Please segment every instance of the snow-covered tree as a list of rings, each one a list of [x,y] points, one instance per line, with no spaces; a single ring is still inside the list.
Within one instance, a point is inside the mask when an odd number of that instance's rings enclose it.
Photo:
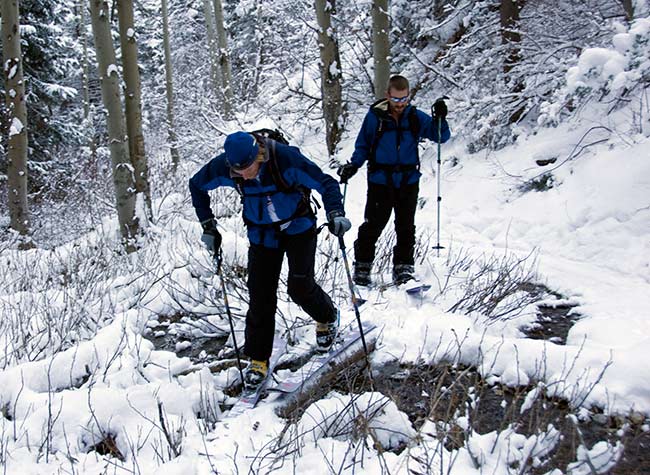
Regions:
[[[10,226],[24,236],[29,233],[29,213],[27,197],[27,160],[28,156],[27,115],[23,70],[23,58],[21,47],[19,0],[4,0],[0,11],[2,16],[2,36],[4,75],[6,79],[6,102],[8,111],[9,123],[7,150],[8,164],[7,174],[8,182],[7,199],[10,218]]]
[[[335,152],[342,133],[340,121],[343,109],[342,99],[341,68],[341,62],[336,34],[332,21],[332,16],[336,14],[336,5],[335,0],[315,0],[315,6],[317,19],[319,28],[318,35],[321,63],[321,88],[323,113],[326,129],[326,140],[328,152],[331,157]]]
[[[176,170],[180,161],[178,150],[175,126],[174,97],[173,69],[170,42],[168,4],[167,0],[161,0],[161,9],[163,29],[163,48],[164,54],[165,76],[166,115],[168,139],[173,166]]]
[[[218,59],[220,76],[220,87],[221,85],[220,95],[223,103],[222,107],[225,118],[231,118],[234,97],[232,86],[232,77],[230,57],[228,49],[227,32],[224,23],[224,14],[221,0],[213,0],[215,17],[216,40],[218,49],[217,55]]]
[[[58,179],[53,176],[71,175],[70,157],[66,152],[67,146],[79,144],[81,140],[81,128],[77,116],[77,105],[75,101],[79,65],[72,31],[75,25],[71,5],[53,0],[31,0],[21,3],[20,23],[26,98],[28,114],[30,118],[29,135],[30,156],[28,165],[30,174],[29,192],[39,192],[59,185]],[[0,170],[5,167],[0,161]]]
[[[127,249],[133,250],[133,244],[129,241],[139,232],[139,224],[135,212],[136,198],[133,168],[130,161],[125,121],[122,108],[119,77],[114,47],[112,41],[109,3],[104,0],[90,0],[90,8],[93,31],[104,106],[107,111],[107,122],[109,145],[111,154],[113,181],[115,190],[116,207],[121,234],[127,242]]]
[[[376,99],[380,99],[384,97],[386,88],[390,75],[390,63],[389,65],[390,49],[389,30],[390,26],[389,9],[389,0],[373,0],[372,5],[373,33],[373,54],[374,76],[374,90]]]
[[[149,181],[148,163],[145,151],[145,145],[142,121],[141,88],[140,74],[138,64],[138,52],[132,0],[117,0],[120,37],[125,89],[125,101],[126,125],[129,142],[129,153],[132,166],[133,164],[136,193],[140,194],[146,204],[147,214],[151,215],[151,195]]]

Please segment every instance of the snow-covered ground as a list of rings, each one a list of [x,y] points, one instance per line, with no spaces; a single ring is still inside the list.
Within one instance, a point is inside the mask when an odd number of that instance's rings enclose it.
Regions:
[[[512,385],[533,383],[582,407],[599,406],[607,412],[650,414],[650,364],[647,359],[650,336],[650,178],[649,141],[641,135],[621,140],[614,135],[577,153],[593,123],[581,121],[544,130],[496,153],[466,155],[462,136],[443,146],[441,243],[445,248],[438,259],[432,249],[418,265],[417,275],[434,286],[423,298],[412,298],[395,288],[372,293],[360,316],[382,326],[382,334],[372,360],[374,366],[395,359],[405,362],[433,362],[445,359],[475,366],[491,381]],[[109,324],[88,339],[60,352],[50,349],[32,362],[13,363],[11,352],[4,356],[9,365],[0,375],[0,405],[3,409],[0,454],[7,473],[245,473],[250,468],[264,474],[276,450],[270,445],[286,425],[267,403],[234,419],[224,419],[216,404],[225,398],[221,390],[237,374],[233,369],[215,374],[204,368],[179,377],[192,363],[170,352],[158,351],[142,336],[159,316],[180,310],[208,313],[202,333],[224,334],[228,327],[212,304],[204,304],[217,282],[199,240],[199,229],[186,196],[178,196],[161,204],[160,220],[141,255],[119,263],[131,273],[101,277],[92,291],[102,295],[87,298],[88,314],[110,307]],[[438,294],[447,270],[448,253],[475,256],[533,255],[540,281],[577,304],[578,322],[571,328],[566,345],[525,338],[521,330],[535,318],[532,309],[508,321],[488,324],[480,315],[448,313],[449,298]],[[453,456],[435,443],[435,428],[426,424],[417,435],[405,415],[381,394],[371,392],[355,400],[358,411],[381,407],[372,422],[385,449],[409,440],[409,448],[398,455],[369,448],[357,455],[356,473],[408,473],[415,457],[430,456],[436,446],[443,458],[432,457],[433,468]],[[334,393],[309,408],[294,430],[295,451],[277,473],[338,473],[350,458],[349,441],[323,433],[323,420],[355,416],[341,413],[351,397]],[[45,282],[41,291],[18,292],[8,282],[1,296],[5,309],[55,306],[65,312],[63,284],[46,284],[55,253],[59,262],[86,262],[99,235],[89,236],[54,252],[34,250],[19,258],[9,250],[2,253],[5,276],[13,262],[22,260]],[[475,435],[469,443],[485,460],[481,469],[474,469],[467,451],[459,450],[450,474],[505,473],[508,462],[525,456],[527,450],[553,447],[559,435],[552,428],[530,439],[509,429],[506,434]],[[418,232],[436,237],[436,145],[423,146],[421,195],[425,202],[417,217]],[[348,185],[346,207],[355,227],[345,238],[350,249],[360,223],[366,194],[363,170]],[[243,262],[246,246],[239,217],[223,220],[226,254]],[[517,186],[552,168],[554,187],[542,192],[521,192]],[[126,461],[85,452],[110,433]],[[56,316],[26,311],[25,333]],[[337,296],[346,324],[355,317],[344,291]],[[591,460],[621,449],[606,445],[592,448]],[[162,420],[179,443],[175,454],[162,432]],[[14,336],[4,323],[2,339],[8,349]],[[556,156],[556,163],[540,168],[534,160]],[[295,305],[284,306],[285,315],[302,316]],[[351,153],[353,136],[345,141],[341,156]],[[150,262],[157,262],[156,271],[136,273]],[[314,338],[312,327],[302,334],[306,342]],[[388,279],[389,268],[375,277]],[[198,413],[212,422],[198,422]],[[2,315],[16,321],[20,315]],[[78,273],[88,272],[78,263]]]

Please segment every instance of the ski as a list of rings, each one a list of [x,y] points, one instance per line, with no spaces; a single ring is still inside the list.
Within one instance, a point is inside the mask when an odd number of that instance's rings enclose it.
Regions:
[[[275,391],[287,394],[294,393],[303,387],[324,368],[335,361],[338,357],[356,343],[361,340],[361,334],[357,326],[345,332],[340,333],[339,337],[330,350],[326,353],[318,354],[310,359],[306,364],[286,378],[270,387],[268,391]],[[376,329],[376,325],[365,321],[362,325],[365,337]]]
[[[415,295],[426,292],[431,289],[432,285],[413,280],[406,283],[398,284],[392,282],[361,287],[368,291],[376,290],[377,291],[382,292],[389,289],[396,288],[405,290],[406,293],[410,295]],[[361,294],[358,286],[356,290],[360,293],[358,298],[364,302],[366,301]]]
[[[416,295],[421,294],[431,289],[431,285],[429,284],[419,284],[419,285],[409,288],[405,289],[407,294],[412,295]]]
[[[272,379],[273,371],[279,360],[286,352],[287,348],[287,342],[281,337],[277,335],[274,338],[272,354],[269,362],[269,366],[267,376],[263,382],[254,390],[248,390],[244,387],[242,393],[235,404],[231,408],[226,417],[229,418],[235,417],[250,409],[254,408],[260,400],[269,382]]]

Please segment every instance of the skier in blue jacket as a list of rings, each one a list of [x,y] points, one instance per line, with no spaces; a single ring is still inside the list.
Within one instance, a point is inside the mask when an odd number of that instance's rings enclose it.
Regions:
[[[301,154],[298,148],[286,145],[263,136],[244,132],[236,132],[226,137],[223,153],[214,158],[199,170],[189,181],[192,203],[203,228],[202,240],[210,252],[218,253],[222,240],[210,204],[208,191],[221,186],[235,187],[242,197],[243,215],[249,237],[248,270],[249,307],[246,317],[244,352],[252,361],[244,373],[244,385],[250,389],[257,387],[266,377],[273,344],[278,285],[284,254],[289,260],[288,295],[317,322],[317,350],[328,351],[337,336],[339,322],[338,313],[330,298],[316,283],[314,277],[315,252],[317,243],[316,218],[310,204],[309,192],[316,189],[322,197],[330,231],[340,237],[352,226],[345,216],[338,182]]]
[[[396,244],[393,249],[393,280],[397,285],[413,279],[414,267],[415,228],[414,221],[418,198],[420,173],[419,168],[418,142],[424,137],[440,143],[446,142],[450,137],[450,130],[446,119],[447,107],[442,99],[438,99],[433,106],[433,118],[409,104],[410,96],[408,80],[404,76],[395,75],[390,78],[385,98],[372,105],[366,116],[355,143],[355,148],[350,162],[341,166],[338,171],[342,183],[346,183],[367,160],[368,164],[368,184],[364,223],[360,226],[357,239],[354,244],[355,259],[353,279],[357,285],[369,285],[376,244],[394,209],[395,220]],[[440,125],[440,137],[437,129]]]

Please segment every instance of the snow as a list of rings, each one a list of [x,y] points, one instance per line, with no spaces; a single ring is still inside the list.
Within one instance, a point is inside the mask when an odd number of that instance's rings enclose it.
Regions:
[[[332,77],[336,77],[340,75],[341,73],[336,61],[335,61],[331,63],[329,67],[329,72]]]
[[[19,24],[20,37],[26,37],[31,35],[35,35],[37,32],[36,28],[32,25]]]
[[[20,65],[16,62],[13,62],[13,63],[10,68],[9,68],[7,73],[7,77],[9,80],[14,78],[18,71],[18,66]],[[7,67],[5,67],[5,70],[7,70]]]
[[[298,423],[297,432],[305,439],[305,443],[317,444],[320,439],[327,438],[332,438],[336,440],[346,441],[354,429],[355,422],[360,415],[367,420],[368,428],[372,431],[376,441],[386,450],[394,449],[407,442],[416,435],[406,415],[398,410],[395,403],[381,393],[364,393],[359,396],[343,395],[332,393],[330,397],[317,402],[308,407]]]
[[[419,276],[435,286],[419,300],[407,296],[398,289],[387,290],[362,308],[362,318],[384,327],[372,362],[375,366],[398,358],[403,362],[434,362],[447,360],[476,365],[483,374],[510,386],[537,381],[538,387],[527,396],[526,408],[542,389],[585,407],[597,405],[611,412],[634,410],[650,413],[650,368],[646,358],[650,337],[650,243],[646,237],[650,216],[650,163],[646,160],[647,140],[629,144],[615,141],[593,146],[579,156],[561,164],[591,125],[568,124],[541,132],[494,155],[492,160],[462,154],[463,142],[457,138],[443,146],[441,240],[446,249],[440,258],[431,257],[417,267]],[[144,438],[137,459],[144,474],[159,470],[155,450],[164,440],[158,421],[158,404],[162,405],[169,425],[184,430],[182,455],[165,462],[164,473],[207,473],[208,460],[196,454],[206,452],[223,473],[251,464],[250,458],[281,432],[283,423],[266,404],[233,420],[217,422],[205,439],[196,415],[204,394],[224,398],[219,388],[236,376],[236,370],[213,376],[207,369],[176,377],[191,366],[190,360],[156,349],[141,336],[151,321],[175,308],[173,302],[186,292],[197,297],[196,309],[211,310],[200,302],[207,289],[198,286],[186,262],[209,259],[200,251],[199,228],[186,208],[183,215],[153,229],[160,239],[156,252],[171,272],[160,269],[160,276],[182,292],[168,295],[169,284],[157,284],[136,301],[148,302],[145,306],[132,305],[141,287],[130,277],[116,278],[106,290],[116,304],[114,320],[89,340],[50,357],[9,367],[0,376],[0,405],[9,405],[21,427],[13,442],[11,467],[19,471],[37,470],[29,451],[49,422],[53,428],[52,448],[56,454],[71,452],[77,460],[77,472],[90,473],[102,466],[101,458],[84,453],[102,433],[111,432],[121,453],[130,454],[137,434]],[[445,253],[453,254],[463,249],[474,255],[527,255],[536,250],[537,270],[549,286],[562,292],[581,316],[563,345],[524,338],[519,328],[530,322],[531,312],[489,326],[478,316],[449,313],[437,299],[440,279],[447,270]],[[378,393],[364,393],[353,401],[350,396],[334,393],[312,405],[299,420],[295,442],[304,454],[296,460],[296,470],[320,473],[323,452],[331,463],[345,459],[348,441],[323,429],[334,419],[344,434],[356,414],[369,413],[375,439],[387,450],[412,441],[415,431],[390,399]],[[458,451],[454,473],[473,473],[472,456],[479,459],[487,473],[503,473],[509,463],[535,451],[534,458],[558,444],[555,429],[527,438],[511,428],[504,433],[473,434],[465,449]],[[435,145],[427,145],[422,154],[424,208],[417,215],[418,230],[436,228]],[[548,169],[534,166],[534,156],[559,156],[555,166],[556,187],[543,192],[520,193],[515,185]],[[353,223],[360,224],[365,197],[363,170],[348,185],[346,208]],[[247,243],[235,226],[235,231],[224,230],[224,249],[228,256],[243,255]],[[595,446],[576,462],[575,474],[585,469],[584,457],[605,462],[618,453],[616,447]],[[424,440],[410,451],[413,457],[435,442],[435,428],[427,426],[418,433]],[[353,322],[354,315],[345,295],[338,296],[345,324]],[[406,463],[404,457],[387,453],[386,463],[400,473]],[[362,473],[378,473],[377,459],[368,452]],[[184,200],[172,197],[164,206],[177,210]],[[66,457],[51,457],[49,467],[64,465]],[[192,235],[182,239],[177,230],[189,227]],[[59,414],[56,421],[47,422],[51,408]],[[345,236],[350,248],[355,237],[354,230]],[[445,158],[461,156],[458,166]],[[352,148],[352,138],[343,146]]]
[[[111,75],[112,74],[118,75],[118,69],[116,65],[114,64],[110,64],[107,68],[107,69],[106,73],[109,78]]]
[[[9,131],[9,135],[10,137],[21,133],[23,129],[23,125],[21,121],[17,118],[13,116],[11,123]]]
[[[614,48],[588,48],[581,54],[577,65],[567,70],[567,82],[568,90],[573,92],[580,88],[606,88],[609,92],[614,93],[633,87],[634,83],[639,80],[642,74],[650,69],[649,53],[650,49],[647,39],[650,29],[650,18],[641,18],[634,21],[628,32],[615,34],[612,40]]]
[[[586,475],[595,473],[600,474],[605,474],[612,468],[614,464],[620,457],[623,449],[622,444],[618,443],[614,446],[604,441],[600,441],[595,444],[590,451],[583,446],[578,447],[578,461],[569,465],[568,469],[571,470],[572,475]]]
[[[360,315],[381,326],[383,331],[371,361],[374,367],[398,359],[402,362],[452,361],[475,366],[491,381],[513,386],[537,383],[526,398],[522,412],[543,392],[564,398],[577,407],[598,406],[611,413],[633,410],[650,414],[648,347],[650,343],[650,243],[647,232],[650,221],[650,168],[647,138],[628,143],[613,137],[574,156],[573,150],[593,124],[576,122],[545,130],[491,156],[466,156],[461,137],[443,146],[441,240],[445,248],[439,259],[430,254],[417,267],[418,276],[435,287],[420,298],[411,298],[396,288],[373,294]],[[90,338],[60,352],[31,362],[13,363],[0,374],[0,406],[8,406],[21,426],[11,443],[10,471],[28,473],[66,465],[68,450],[77,460],[77,473],[92,473],[106,465],[102,458],[85,452],[106,432],[113,434],[120,452],[131,457],[134,445],[141,445],[137,458],[142,473],[208,473],[211,462],[226,474],[273,456],[265,446],[281,433],[284,422],[273,413],[273,404],[263,405],[236,418],[223,420],[216,402],[226,400],[220,388],[237,376],[235,368],[213,375],[206,368],[181,376],[193,364],[171,352],[157,350],[141,336],[182,301],[186,311],[204,312],[211,323],[201,332],[227,334],[227,327],[205,300],[218,284],[199,242],[200,230],[182,196],[172,196],[153,207],[166,217],[149,231],[158,244],[135,259],[134,264],[154,257],[162,264],[150,282],[143,276],[117,276],[100,287],[113,304],[113,319]],[[492,323],[478,315],[447,312],[449,299],[439,293],[449,266],[447,257],[463,252],[476,256],[536,255],[536,271],[548,286],[566,295],[563,300],[546,299],[544,303],[575,303],[580,318],[571,329],[565,345],[526,339],[520,329],[530,323],[535,309],[528,309],[510,320]],[[429,421],[417,434],[406,417],[385,394],[365,393],[354,397],[333,393],[309,407],[297,424],[292,444],[303,455],[294,459],[296,471],[320,473],[324,463],[341,464],[349,450],[349,432],[357,414],[366,414],[374,440],[386,450],[420,441],[401,455],[385,452],[384,461],[393,473],[404,473],[415,456],[424,461],[437,446],[436,429]],[[530,456],[534,462],[557,445],[559,433],[553,428],[528,438],[511,427],[499,433],[472,434],[465,448],[443,455],[456,461],[451,473],[476,474],[473,459],[480,460],[483,473],[505,473],[509,463]],[[436,230],[436,145],[429,144],[422,149],[422,208],[417,215],[417,230]],[[237,217],[221,221],[227,258],[245,259],[246,240]],[[573,473],[590,473],[585,459],[605,469],[622,449],[616,446],[598,445],[581,451]],[[349,182],[345,209],[355,226],[361,222],[365,197],[364,170]],[[169,426],[182,432],[181,456],[159,458],[154,454],[167,444],[159,423],[159,405]],[[516,185],[554,167],[555,186],[547,191],[522,193]],[[47,464],[37,464],[30,451],[49,423],[52,428],[52,456]],[[44,295],[22,293],[11,298],[14,308],[21,308],[21,300],[63,302],[62,290],[51,289]],[[344,289],[335,299],[342,307],[344,323],[354,323],[354,313]],[[378,460],[369,449],[358,473],[379,473]],[[207,432],[197,415],[207,403],[217,419]],[[29,253],[46,276],[53,268],[40,250]],[[58,262],[75,261],[74,247],[57,249]],[[554,165],[539,168],[533,160],[542,156],[559,158]],[[102,235],[88,236],[75,246],[95,246]],[[197,281],[197,272],[212,281],[212,289]],[[354,230],[345,236],[349,249],[356,236]],[[343,147],[350,151],[354,137],[349,136]],[[177,345],[177,352],[190,345],[189,339]],[[14,431],[10,422],[3,420],[4,431]],[[117,236],[114,222],[104,223]],[[293,465],[277,472],[292,473]],[[59,414],[54,421],[49,418],[52,410]],[[450,157],[461,157],[455,167]],[[301,335],[313,339],[313,330]],[[284,308],[285,316],[296,312]]]

